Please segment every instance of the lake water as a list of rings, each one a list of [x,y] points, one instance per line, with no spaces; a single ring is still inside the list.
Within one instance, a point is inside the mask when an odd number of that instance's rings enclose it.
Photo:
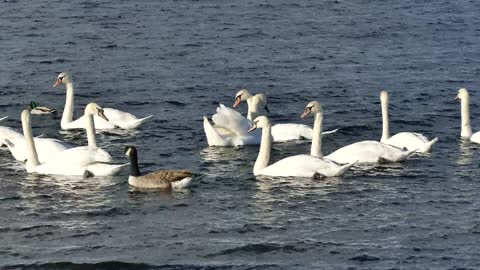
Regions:
[[[125,145],[137,145],[142,171],[179,168],[191,170],[197,174],[192,187],[182,192],[138,192],[128,186],[128,169],[117,176],[91,179],[28,175],[6,150],[0,150],[0,268],[147,269],[480,269],[480,148],[460,140],[460,105],[453,100],[459,87],[470,88],[473,129],[480,129],[479,85],[480,67],[480,1],[381,1],[365,0],[343,1],[212,1],[145,1],[27,1],[5,0],[0,3],[0,116],[10,116],[2,125],[20,128],[19,113],[31,100],[63,111],[65,87],[51,88],[59,72],[70,71],[76,90],[76,118],[80,115],[85,105],[92,101],[141,116],[153,114],[155,118],[134,132],[102,132],[97,138],[98,144],[112,154],[117,162],[127,162],[122,152]],[[203,130],[202,115],[212,115],[219,102],[231,106],[235,92],[241,88],[268,94],[272,122],[314,123],[312,119],[300,120],[299,116],[308,102],[317,99],[325,109],[324,125],[327,129],[340,128],[337,134],[324,137],[324,153],[329,153],[343,145],[366,139],[379,140],[381,135],[380,89],[390,90],[391,132],[418,131],[430,138],[440,137],[431,155],[412,157],[404,163],[350,171],[342,178],[323,180],[284,178],[256,178],[251,174],[259,146],[236,148],[208,148]],[[34,132],[85,146],[87,137],[83,131],[59,132],[61,111],[57,116],[32,117]],[[309,152],[309,141],[274,144],[273,159]],[[238,111],[247,112],[244,103]]]

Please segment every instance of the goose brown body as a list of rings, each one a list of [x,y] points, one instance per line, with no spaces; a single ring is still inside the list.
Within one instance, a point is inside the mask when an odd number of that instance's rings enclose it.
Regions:
[[[188,186],[192,178],[192,173],[188,171],[184,170],[162,170],[154,172],[144,175],[141,174],[138,165],[138,160],[137,149],[133,146],[125,146],[125,154],[130,157],[131,170],[130,175],[128,179],[129,184],[135,187],[142,188],[171,189],[182,188]]]
[[[128,181],[130,185],[141,188],[148,188],[171,189],[178,185],[182,181],[190,180],[193,174],[184,170],[161,170],[144,175],[140,176],[130,176]]]

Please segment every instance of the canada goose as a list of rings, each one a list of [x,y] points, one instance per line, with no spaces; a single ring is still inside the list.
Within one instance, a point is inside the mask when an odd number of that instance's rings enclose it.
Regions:
[[[128,183],[134,187],[143,188],[171,189],[180,189],[186,187],[190,184],[192,177],[192,173],[185,170],[162,170],[154,172],[144,175],[141,174],[138,167],[138,161],[137,150],[135,146],[126,146],[124,152],[126,156],[130,157],[131,170],[130,175],[128,179]]]

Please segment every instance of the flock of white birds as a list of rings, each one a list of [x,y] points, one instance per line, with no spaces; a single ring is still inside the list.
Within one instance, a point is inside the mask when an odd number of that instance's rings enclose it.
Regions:
[[[389,97],[387,91],[381,91],[380,96],[382,112],[383,128],[380,141],[370,140],[355,142],[340,148],[326,156],[322,155],[322,136],[338,130],[322,131],[323,111],[319,102],[313,100],[307,104],[300,118],[313,116],[314,120],[313,128],[307,125],[290,123],[272,125],[269,119],[261,114],[269,113],[266,94],[253,95],[243,88],[235,96],[234,108],[245,101],[248,106],[247,118],[235,110],[220,104],[211,120],[204,116],[203,126],[209,146],[224,146],[260,145],[259,152],[253,170],[254,175],[303,177],[318,178],[340,176],[356,164],[373,164],[395,162],[402,162],[415,153],[426,153],[431,151],[438,138],[430,140],[420,133],[403,132],[390,136],[388,110]],[[95,129],[135,129],[153,116],[138,118],[129,113],[110,108],[104,108],[95,103],[90,103],[85,107],[83,116],[74,121],[74,89],[71,77],[67,72],[61,72],[53,86],[64,84],[66,88],[66,100],[60,125],[63,130],[74,129],[86,129],[88,146],[78,146],[56,139],[33,136],[31,124],[31,114],[43,114],[56,113],[54,109],[38,106],[34,101],[21,113],[22,133],[10,127],[0,126],[0,145],[6,146],[16,160],[23,162],[28,173],[59,175],[104,176],[116,174],[129,163],[115,164],[110,154],[96,145]],[[126,146],[125,153],[130,159],[130,170],[129,184],[141,188],[152,188],[167,189],[187,187],[194,174],[183,170],[164,170],[142,175],[138,167],[138,155],[135,146]],[[312,141],[310,154],[304,154],[287,157],[269,165],[272,142],[307,139]],[[456,98],[461,100],[461,137],[480,144],[480,132],[473,134],[470,123],[469,106],[469,94],[465,88],[460,88]]]

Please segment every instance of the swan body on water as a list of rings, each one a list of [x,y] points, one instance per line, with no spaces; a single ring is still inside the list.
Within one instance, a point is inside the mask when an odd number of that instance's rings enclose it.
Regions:
[[[390,136],[389,125],[389,118],[388,109],[389,97],[387,91],[381,91],[380,97],[382,110],[382,125],[383,123],[382,136],[380,142],[409,150],[416,150],[417,152],[426,153],[431,151],[432,147],[438,140],[438,138],[436,138],[429,140],[423,135],[419,133],[407,132],[403,132]]]
[[[310,155],[297,155],[285,158],[276,162],[276,163],[269,165],[271,147],[273,140],[271,133],[271,128],[272,126],[269,120],[266,116],[258,116],[253,122],[252,128],[249,131],[253,131],[261,127],[262,132],[260,148],[253,170],[254,175],[279,176],[286,177],[290,176],[316,178],[321,177],[329,177],[340,176],[351,167],[354,163],[342,165],[327,159]],[[317,113],[315,122],[321,121],[321,117]]]
[[[26,168],[27,172],[32,173],[64,175],[88,175],[103,176],[117,174],[121,168],[125,167],[129,163],[120,165],[103,163],[99,160],[111,160],[110,154],[107,156],[96,148],[96,143],[90,147],[74,147],[58,153],[53,153],[47,162],[41,163],[39,160],[32,132],[30,120],[30,114],[29,110],[23,110],[21,116],[23,130],[28,152],[28,157],[26,163]],[[101,107],[91,102],[85,110],[89,115],[88,119],[93,123],[88,123],[88,127],[93,127],[93,133],[91,128],[87,128],[87,133],[89,145],[94,138],[94,130],[93,117],[91,113],[94,109],[102,115]]]
[[[53,86],[54,88],[63,83],[66,87],[66,101],[64,110],[62,115],[61,124],[61,129],[81,129],[85,128],[85,121],[83,116],[74,121],[73,119],[74,101],[74,91],[72,79],[67,72],[63,72],[58,75],[56,82]],[[103,108],[104,112],[109,116],[109,122],[97,116],[95,116],[96,129],[113,129],[117,128],[128,129],[134,129],[140,126],[147,120],[152,117],[152,115],[139,119],[130,113],[110,108]]]
[[[274,142],[282,142],[294,140],[306,139],[311,140],[313,136],[313,131],[311,127],[307,125],[301,124],[288,123],[286,124],[277,124],[273,125],[271,130]],[[241,89],[236,93],[233,108],[235,108],[242,102],[246,102],[248,107],[247,119],[251,121],[262,114],[263,109],[270,113],[270,111],[267,105],[267,98],[265,94],[261,93],[253,95],[246,89]],[[324,132],[323,135],[334,133],[339,129]]]

